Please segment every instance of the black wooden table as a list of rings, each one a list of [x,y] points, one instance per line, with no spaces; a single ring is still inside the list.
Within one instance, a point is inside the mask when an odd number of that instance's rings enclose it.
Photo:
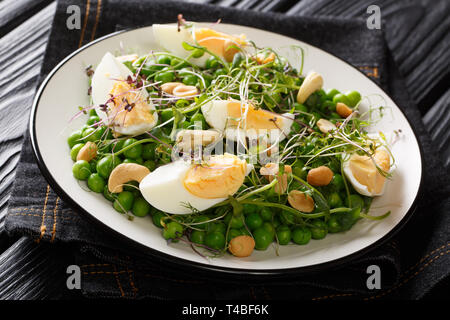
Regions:
[[[0,7],[0,272],[0,299],[29,299],[66,298],[75,296],[61,289],[65,287],[60,267],[54,258],[64,253],[56,246],[38,244],[26,237],[15,239],[8,238],[4,231],[4,223],[8,202],[21,148],[23,134],[26,129],[29,112],[56,5],[52,0],[0,0]],[[405,79],[409,92],[419,106],[424,121],[448,169],[450,165],[450,31],[450,0],[379,0],[375,2],[381,9],[382,24],[390,50]],[[367,9],[374,1],[370,0],[347,0],[343,1],[321,0],[192,0],[190,1],[255,10],[280,12],[290,15],[315,15],[338,16],[350,18],[368,18]],[[439,296],[442,291],[448,294],[449,282],[447,279],[427,297]]]

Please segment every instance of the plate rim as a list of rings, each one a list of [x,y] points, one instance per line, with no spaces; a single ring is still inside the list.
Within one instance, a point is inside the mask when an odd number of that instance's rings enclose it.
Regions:
[[[405,118],[413,133],[419,150],[421,167],[419,187],[411,206],[402,219],[385,235],[370,245],[337,259],[312,265],[282,269],[249,269],[218,266],[197,262],[171,255],[142,244],[109,226],[80,206],[56,181],[45,164],[38,145],[35,122],[39,103],[43,92],[50,81],[58,70],[75,56],[93,45],[118,35],[150,27],[151,25],[135,28],[129,28],[107,34],[88,43],[69,54],[54,67],[40,84],[36,92],[31,109],[28,128],[34,157],[43,176],[58,196],[72,208],[95,223],[101,225],[105,230],[134,248],[141,254],[158,258],[171,263],[175,262],[177,267],[189,267],[195,271],[212,272],[216,275],[229,276],[242,276],[256,278],[263,276],[269,276],[273,278],[286,277],[294,275],[303,275],[343,266],[373,250],[389,240],[395,235],[406,225],[416,210],[419,196],[423,190],[424,167],[423,154],[423,147],[419,142],[417,130],[411,123],[405,113],[391,96],[373,80],[355,66],[332,53],[302,40],[297,39],[275,32],[250,26],[250,28],[279,35],[299,41],[324,52],[336,58],[343,63],[358,71],[363,76],[370,81],[392,100]],[[236,24],[226,24],[237,26],[244,26]]]

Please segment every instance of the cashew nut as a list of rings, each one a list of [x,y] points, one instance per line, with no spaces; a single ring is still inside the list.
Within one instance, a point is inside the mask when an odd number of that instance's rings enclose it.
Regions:
[[[194,86],[187,86],[183,84],[178,86],[177,86],[174,88],[172,93],[174,96],[188,98],[186,97],[191,97],[197,94],[198,94],[198,89]]]
[[[186,151],[190,149],[192,150],[196,147],[201,145],[206,146],[220,139],[221,135],[218,131],[212,130],[182,130],[177,134],[176,139],[177,143],[182,149]]]
[[[311,71],[306,77],[301,85],[297,95],[297,102],[301,104],[305,102],[310,95],[316,91],[321,89],[323,84],[323,79],[321,75],[313,71]]]
[[[317,122],[317,126],[318,126],[320,131],[324,133],[327,133],[331,131],[336,129],[336,126],[331,122],[327,120],[322,118],[323,119],[318,120]]]
[[[346,118],[352,114],[353,110],[346,105],[346,104],[339,102],[336,105],[336,111],[341,117],[345,119]]]
[[[292,190],[291,192],[290,190],[288,197],[288,201],[292,207],[302,212],[308,213],[313,211],[314,209],[314,202],[313,198],[309,195],[303,192],[296,190]]]
[[[333,171],[327,167],[325,166],[320,166],[309,171],[307,177],[307,181],[310,185],[317,186],[324,186],[328,185],[331,181],[334,175]]]
[[[95,158],[97,155],[97,151],[98,149],[96,144],[92,142],[87,142],[78,152],[76,160],[84,160],[88,162]]]
[[[141,182],[143,178],[149,174],[150,170],[145,166],[133,163],[122,163],[113,169],[110,175],[108,182],[108,188],[111,193],[119,193],[123,191],[123,184],[128,182],[133,181]]]
[[[284,165],[284,173],[281,175],[279,172],[279,165],[274,163],[269,163],[260,169],[260,174],[264,176],[266,178],[271,182],[273,181],[275,177],[273,176],[277,175],[278,182],[275,186],[275,191],[279,194],[283,194],[287,189],[288,183],[287,178],[288,180],[288,174],[292,173],[292,167],[288,165]]]
[[[234,256],[239,257],[245,257],[250,256],[253,251],[255,246],[255,243],[254,239],[250,236],[246,235],[242,235],[234,238],[229,242],[229,246],[228,248],[231,254],[232,253]]]
[[[161,90],[166,93],[171,94],[173,94],[173,91],[177,86],[184,85],[183,83],[179,82],[168,82],[161,85]]]

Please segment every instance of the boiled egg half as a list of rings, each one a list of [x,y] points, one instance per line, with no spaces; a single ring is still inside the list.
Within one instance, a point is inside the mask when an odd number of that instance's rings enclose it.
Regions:
[[[347,154],[344,157],[343,170],[346,177],[350,182],[356,191],[361,194],[370,197],[383,195],[387,178],[381,174],[377,168],[376,165],[384,172],[389,173],[391,166],[391,158],[389,152],[383,147],[378,147],[375,151],[372,159],[366,155],[358,155],[357,153]]]
[[[96,109],[97,113],[104,123],[108,125],[117,133],[125,135],[139,135],[151,129],[156,125],[158,118],[155,108],[148,98],[148,94],[145,88],[134,88],[131,84],[126,81],[129,76],[133,76],[132,72],[121,62],[115,57],[111,53],[107,52],[95,70],[91,83],[92,89],[92,99]],[[100,107],[102,104],[107,106],[106,112]]]
[[[235,100],[214,100],[205,104],[201,108],[206,121],[211,127],[220,131],[229,139],[236,141],[245,141],[245,137],[255,138],[258,137],[266,137],[270,143],[275,143],[284,140],[290,132],[295,116],[289,113],[279,114],[264,110],[260,108],[256,108],[251,104],[242,102]]]
[[[244,35],[234,36],[219,32],[209,28],[197,28],[195,24],[188,28],[182,27],[178,30],[177,25],[155,24],[152,27],[154,38],[162,48],[182,58],[187,58],[192,52],[185,49],[181,43],[185,42],[192,45],[197,45],[205,47],[211,52],[229,62],[233,60],[234,54],[240,50],[233,47],[241,47],[246,45],[245,37]],[[201,58],[194,58],[190,61],[200,67],[204,67],[210,55],[206,53]]]
[[[141,182],[139,188],[144,198],[154,207],[164,212],[175,214],[187,214],[192,213],[192,207],[200,211],[203,211],[220,202],[237,192],[243,183],[246,175],[251,171],[252,166],[232,154],[224,154],[222,155],[212,155],[205,163],[199,164],[193,164],[182,159],[170,163],[159,167],[144,178]]]

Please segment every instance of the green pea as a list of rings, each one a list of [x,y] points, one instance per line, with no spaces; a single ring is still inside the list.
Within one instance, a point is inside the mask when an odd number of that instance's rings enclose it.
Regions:
[[[201,244],[203,244],[205,239],[206,233],[207,232],[197,230],[193,230],[190,235],[190,241],[194,243]]]
[[[106,199],[112,202],[116,199],[115,195],[109,191],[109,189],[107,185],[105,184],[103,191],[103,194]]]
[[[282,225],[277,228],[276,234],[278,241],[279,244],[282,245],[288,245],[291,240],[291,232],[290,228],[286,225]]]
[[[163,219],[167,217],[164,213],[160,211],[156,211],[152,216],[152,221],[154,225],[160,228],[163,228],[163,225],[161,223],[161,219]]]
[[[358,104],[361,99],[361,96],[359,92],[357,91],[349,91],[345,94],[349,101],[349,102],[348,106],[353,108],[354,107]]]
[[[329,89],[326,94],[326,95],[329,100],[333,100],[334,96],[335,96],[340,93],[337,89]]]
[[[335,119],[341,119],[341,116],[335,112],[332,112],[330,115],[330,120]]]
[[[187,75],[183,77],[182,82],[186,85],[194,86],[197,85],[198,79],[199,78],[195,75],[191,74],[187,74]]]
[[[295,218],[293,214],[289,212],[285,211],[282,211],[279,216],[280,220],[280,222],[284,225],[291,225],[295,223]]]
[[[278,228],[281,224],[279,217],[276,215],[275,215],[272,220],[272,223],[275,228]]]
[[[161,72],[156,75],[155,77],[155,81],[165,83],[169,82],[173,82],[175,78],[175,73],[172,71],[164,71],[166,72]]]
[[[262,227],[261,227],[254,230],[253,235],[255,242],[255,249],[260,250],[266,250],[269,245],[273,242],[274,238],[274,234],[271,232]]]
[[[193,50],[192,55],[193,58],[199,58],[203,56],[205,52],[205,51],[206,50],[202,49],[196,48],[198,49]]]
[[[336,189],[334,190],[339,191],[343,189],[344,187],[344,180],[342,176],[340,174],[336,173],[335,173],[331,182],[331,185]]]
[[[334,101],[327,100],[322,103],[322,109],[324,112],[327,111],[331,112],[335,112],[336,108],[336,103],[332,102]]]
[[[80,144],[78,143],[82,142],[82,131],[80,130],[78,130],[71,133],[67,140],[69,147],[72,148],[77,144]]]
[[[339,194],[340,193],[334,192],[330,194],[329,199],[329,204],[331,208],[335,208],[342,207],[343,203],[343,202]]]
[[[108,179],[111,172],[116,166],[120,164],[120,159],[116,156],[105,156],[105,157],[99,160],[96,167],[97,171],[104,179]]]
[[[215,78],[222,75],[226,75],[227,73],[225,69],[221,68],[219,69],[218,69],[214,72],[214,76]]]
[[[86,180],[91,175],[90,166],[88,162],[84,160],[79,160],[75,162],[72,168],[72,171],[75,178],[79,180]]]
[[[124,213],[132,209],[134,198],[133,193],[129,191],[123,191],[118,194],[118,195],[115,201],[114,202],[113,206],[116,210],[117,211],[121,213]]]
[[[88,181],[88,186],[91,191],[98,193],[102,193],[106,184],[105,180],[97,173],[93,173],[89,176]]]
[[[364,201],[361,196],[360,196],[356,194],[350,194],[349,198],[346,199],[346,205],[351,208],[360,208],[360,209],[364,208]]]
[[[260,212],[261,218],[265,221],[272,221],[273,215],[272,211],[271,209],[267,207],[263,207]]]
[[[141,157],[142,153],[142,144],[138,144],[130,148],[125,151],[124,152],[125,157],[133,159],[137,159],[137,158]],[[138,142],[138,140],[133,138],[126,139],[123,145],[123,149],[124,149],[133,144],[137,142]]]
[[[177,58],[172,58],[170,65],[175,68],[178,69],[184,68],[185,67],[189,65],[185,62]]]
[[[87,120],[86,124],[90,126],[96,124],[94,123],[98,123],[100,120],[101,119],[97,116],[92,116]]]
[[[233,215],[230,220],[230,227],[233,228],[238,229],[244,226],[244,219],[242,214],[235,216]]]
[[[94,159],[89,162],[90,166],[91,173],[97,173],[96,167],[97,163],[97,161],[98,160]]]
[[[119,140],[114,142],[110,145],[112,146],[111,149],[112,152],[119,152],[123,147],[125,140]]]
[[[215,232],[210,232],[212,233],[208,233],[205,237],[205,242],[204,240],[205,245],[209,247],[214,249],[219,250],[224,248],[226,242],[225,240],[225,236],[223,233]]]
[[[244,55],[241,53],[239,52],[235,54],[233,58],[231,67],[232,69],[240,67],[241,63],[243,63],[245,59],[244,60]]]
[[[317,94],[313,93],[307,99],[304,104],[309,108],[315,108],[320,102],[320,98]]]
[[[206,69],[208,69],[215,68],[219,66],[219,61],[213,56],[211,56],[211,58],[210,56],[206,62]]]
[[[145,160],[154,160],[155,158],[155,150],[157,146],[155,143],[148,143],[142,145],[142,158]]]
[[[332,233],[336,233],[341,231],[341,227],[339,222],[336,216],[335,217],[334,215],[330,217],[327,223],[327,227],[329,232]]]
[[[242,233],[239,229],[235,229],[231,228],[232,229],[229,229],[227,236],[227,240],[228,242],[232,240],[234,238],[238,236],[242,235]]]
[[[85,146],[84,145],[83,143],[79,143],[79,144],[74,145],[71,150],[70,153],[71,159],[74,161],[76,161],[77,156],[81,148]]]
[[[216,222],[210,223],[208,225],[208,232],[217,232],[225,234],[227,227],[224,222],[218,221],[220,222]]]
[[[257,213],[258,209],[258,207],[252,204],[243,204],[243,210],[244,214],[246,214]]]
[[[262,226],[263,222],[263,220],[260,214],[256,212],[255,213],[251,213],[247,215],[245,219],[245,223],[250,230],[254,230]]]
[[[183,227],[180,223],[173,221],[171,222],[169,222],[165,227],[163,232],[163,236],[166,240],[171,239],[176,239],[181,237],[183,233]]]
[[[314,226],[310,228],[311,232],[311,235],[312,239],[316,239],[317,240],[325,238],[328,232],[327,224],[322,220],[320,219],[316,219],[311,222],[311,224]]]
[[[247,235],[251,236],[251,234],[248,229],[244,227],[240,229],[239,230],[241,235]]]
[[[136,181],[130,181],[126,183],[123,186],[123,190],[133,192],[133,191],[138,189],[139,185],[140,184]]]
[[[337,104],[338,103],[340,102],[346,104],[348,106],[350,105],[350,101],[347,97],[347,96],[341,93],[337,94],[333,97],[333,102]]]
[[[207,216],[205,215],[201,215],[194,218],[193,221],[195,224],[192,226],[198,229],[206,230],[206,229],[208,226],[208,222],[206,222],[210,220],[211,219]]]
[[[296,111],[302,112],[306,112],[307,114],[308,110],[308,109],[304,104],[294,103],[294,107]]]
[[[297,244],[302,245],[303,245],[307,244],[310,240],[312,235],[311,236],[311,232],[308,228],[304,227],[296,227],[292,232],[292,241]]]
[[[268,231],[275,236],[276,231],[274,227],[271,222],[266,221],[264,222],[263,223],[262,228],[263,228]]]
[[[171,57],[167,55],[159,55],[157,59],[157,63],[160,64],[172,65],[171,64]]]
[[[102,135],[103,135],[104,129],[100,128],[94,128],[90,127],[83,131],[83,140],[86,142],[91,141],[89,142],[94,142],[101,139]]]
[[[134,215],[138,217],[143,217],[147,216],[150,212],[151,208],[150,204],[143,198],[141,197],[139,197],[135,199],[133,205],[132,210],[131,210]]]

